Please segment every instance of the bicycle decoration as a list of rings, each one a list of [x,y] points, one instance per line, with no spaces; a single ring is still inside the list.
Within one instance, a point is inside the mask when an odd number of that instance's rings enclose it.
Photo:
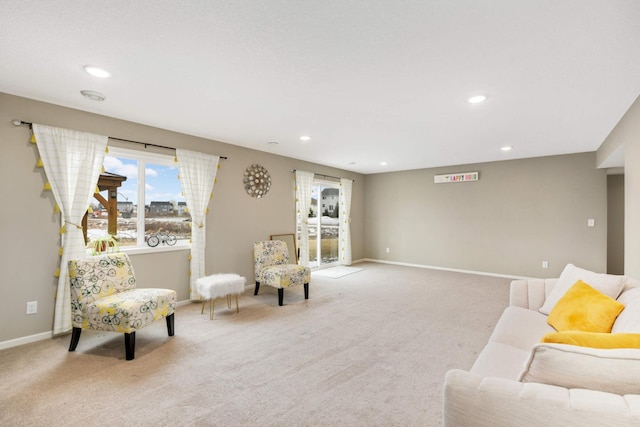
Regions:
[[[175,245],[177,241],[177,237],[175,235],[171,235],[167,232],[162,232],[162,231],[155,234],[150,235],[146,237],[146,241],[149,247],[155,247],[161,243],[166,245],[171,246]]]

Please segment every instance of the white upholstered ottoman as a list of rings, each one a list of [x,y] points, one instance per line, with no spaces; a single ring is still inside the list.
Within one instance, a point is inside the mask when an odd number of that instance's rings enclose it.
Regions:
[[[231,296],[234,295],[236,303],[236,312],[239,312],[238,299],[238,295],[243,292],[245,284],[245,278],[235,274],[222,273],[208,276],[197,279],[196,283],[197,293],[201,296],[202,302],[201,315],[204,311],[205,300],[210,302],[210,319],[213,319],[214,307],[214,299],[221,297],[226,297],[228,308],[231,309]]]

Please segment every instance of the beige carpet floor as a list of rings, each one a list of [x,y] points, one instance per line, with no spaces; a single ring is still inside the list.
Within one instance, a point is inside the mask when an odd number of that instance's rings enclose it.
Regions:
[[[442,388],[445,371],[452,368],[469,369],[487,340],[508,299],[508,279],[362,262],[363,271],[337,279],[314,277],[310,286],[310,299],[305,301],[302,287],[285,290],[285,306],[277,306],[277,290],[264,287],[256,297],[249,285],[240,299],[240,314],[228,309],[222,299],[217,302],[213,321],[200,313],[200,304],[181,305],[175,315],[176,336],[167,338],[165,321],[160,321],[136,333],[136,360],[125,362],[123,338],[121,334],[84,331],[76,352],[68,353],[69,335],[0,351],[0,426],[146,426],[157,425],[202,426],[440,426],[442,418]]]

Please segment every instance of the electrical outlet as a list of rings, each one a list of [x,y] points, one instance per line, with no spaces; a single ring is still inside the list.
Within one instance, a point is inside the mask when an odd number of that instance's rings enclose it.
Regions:
[[[548,269],[549,267],[548,261],[543,261],[542,264],[542,268],[544,269]]]
[[[390,248],[386,248],[386,253],[390,253]]]
[[[36,314],[37,312],[37,301],[30,301],[32,302],[27,302],[26,314]]]

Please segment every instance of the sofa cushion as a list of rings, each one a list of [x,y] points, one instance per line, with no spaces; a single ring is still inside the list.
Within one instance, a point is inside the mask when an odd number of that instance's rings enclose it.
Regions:
[[[514,380],[518,380],[529,355],[529,351],[522,350],[499,342],[489,342],[476,359],[469,372],[486,377],[499,377]]]
[[[638,427],[640,423],[640,398],[636,395],[618,395],[599,391],[579,389],[571,389],[535,383],[520,383],[501,378],[483,377],[457,369],[447,371],[444,381],[444,396],[443,425],[449,427],[455,426],[461,427],[564,426],[595,426]]]
[[[602,333],[579,331],[565,331],[563,332],[555,332],[545,335],[542,340],[543,343],[548,343],[569,344],[579,346],[604,349],[625,348],[640,348],[640,334],[634,333]]]
[[[547,322],[558,331],[577,330],[592,332],[610,332],[617,317],[624,308],[623,304],[600,292],[579,279],[560,299],[550,313]]]
[[[494,329],[490,337],[489,342],[498,342],[504,344],[526,351],[527,356],[533,345],[537,344],[544,335],[550,332],[555,332],[554,328],[547,324],[547,317],[537,311],[519,307],[510,306],[505,309]]]
[[[616,320],[612,328],[612,333],[620,333],[624,332],[631,333],[640,333],[640,288],[631,288],[624,291],[618,298],[618,302],[623,303],[625,307]]]
[[[599,291],[616,300],[627,280],[626,276],[621,276],[595,273],[575,266],[572,264],[568,264],[560,275],[556,284],[547,297],[543,305],[539,310],[542,313],[548,315],[556,304],[569,289],[572,286],[579,280],[583,281]]]
[[[640,393],[640,349],[598,349],[561,344],[552,344],[542,343],[535,345],[532,349],[528,360],[520,377],[520,381],[541,383],[570,388],[579,388],[603,391],[622,395]]]

